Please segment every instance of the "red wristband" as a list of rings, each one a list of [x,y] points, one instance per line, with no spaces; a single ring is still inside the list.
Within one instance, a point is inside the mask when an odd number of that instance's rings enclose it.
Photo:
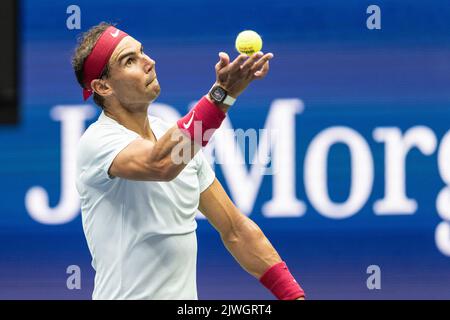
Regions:
[[[221,110],[213,103],[209,101],[205,96],[194,106],[191,111],[182,118],[177,121],[177,124],[180,130],[194,141],[203,146],[205,146],[208,142],[215,130],[220,127],[221,124],[225,117],[225,113]]]
[[[264,273],[260,279],[260,282],[276,296],[280,300],[294,300],[301,297],[305,297],[305,293],[289,271],[284,261],[276,264],[271,267]]]

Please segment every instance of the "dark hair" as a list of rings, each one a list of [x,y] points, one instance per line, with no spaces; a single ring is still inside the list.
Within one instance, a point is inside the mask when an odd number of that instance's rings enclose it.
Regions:
[[[85,87],[84,82],[84,77],[83,70],[84,64],[86,59],[92,51],[97,41],[101,35],[109,26],[114,26],[110,23],[102,22],[101,23],[91,28],[79,37],[77,46],[74,54],[72,58],[72,65],[78,82],[83,89]],[[93,98],[94,102],[102,108],[104,108],[104,98],[96,93],[94,91]],[[109,73],[109,68],[108,64],[107,64],[101,74],[100,78],[108,77]]]

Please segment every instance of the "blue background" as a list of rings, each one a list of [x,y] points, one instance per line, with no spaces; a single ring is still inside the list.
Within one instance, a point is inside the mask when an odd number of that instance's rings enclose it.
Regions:
[[[189,103],[207,92],[214,81],[214,67],[219,50],[235,56],[234,39],[239,32],[246,29],[257,30],[263,37],[265,50],[275,54],[268,77],[250,86],[229,114],[235,128],[263,128],[271,102],[277,98],[301,98],[305,104],[305,111],[296,117],[296,197],[307,204],[306,214],[299,218],[265,218],[260,209],[272,196],[272,179],[265,177],[250,217],[259,225],[280,253],[311,299],[423,299],[450,298],[450,258],[438,251],[434,239],[435,226],[442,220],[437,213],[434,200],[444,185],[438,173],[436,152],[426,157],[415,149],[407,156],[407,195],[418,202],[418,210],[411,216],[376,216],[373,211],[373,203],[384,195],[384,145],[373,141],[372,132],[375,127],[394,126],[404,131],[417,124],[431,127],[439,142],[450,127],[450,6],[448,1],[324,1],[210,1],[64,1],[21,1],[20,77],[21,121],[18,126],[0,126],[0,196],[0,299],[89,299],[92,292],[94,275],[79,216],[68,224],[53,226],[40,224],[30,217],[25,208],[25,194],[34,185],[44,186],[50,196],[50,206],[56,206],[60,197],[60,123],[50,119],[50,108],[62,104],[82,104],[81,93],[70,65],[70,59],[78,34],[101,21],[111,21],[143,43],[148,54],[157,61],[157,69],[162,91],[158,101],[175,107],[183,114]],[[337,125],[348,126],[361,134],[370,145],[375,167],[374,188],[366,204],[358,213],[347,219],[334,220],[321,216],[308,202],[303,185],[303,160],[310,141],[322,130]],[[199,222],[198,286],[200,299],[272,299],[271,294],[241,268],[221,244],[220,237],[206,220]],[[338,202],[347,199],[350,182],[350,158],[347,148],[337,145],[330,151],[328,185],[331,198]],[[372,3],[381,7],[382,30],[366,29],[366,9]],[[82,269],[82,290],[68,290],[66,268],[74,263]],[[81,8],[81,30],[68,30],[66,8],[74,3]],[[381,290],[368,290],[366,267],[375,264],[381,267]],[[218,167],[217,176],[227,186]]]

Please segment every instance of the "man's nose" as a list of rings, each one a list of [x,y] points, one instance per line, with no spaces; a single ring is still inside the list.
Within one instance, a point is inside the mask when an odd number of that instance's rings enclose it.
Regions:
[[[155,61],[147,56],[144,57],[145,67],[145,71],[146,73],[150,72],[150,71],[154,66],[156,63]]]

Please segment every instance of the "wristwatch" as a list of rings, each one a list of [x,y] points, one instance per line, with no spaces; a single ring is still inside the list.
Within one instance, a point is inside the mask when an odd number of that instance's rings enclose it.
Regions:
[[[231,106],[235,103],[236,99],[230,96],[226,90],[220,86],[216,85],[210,90],[209,94],[210,98],[216,103],[219,103]]]

